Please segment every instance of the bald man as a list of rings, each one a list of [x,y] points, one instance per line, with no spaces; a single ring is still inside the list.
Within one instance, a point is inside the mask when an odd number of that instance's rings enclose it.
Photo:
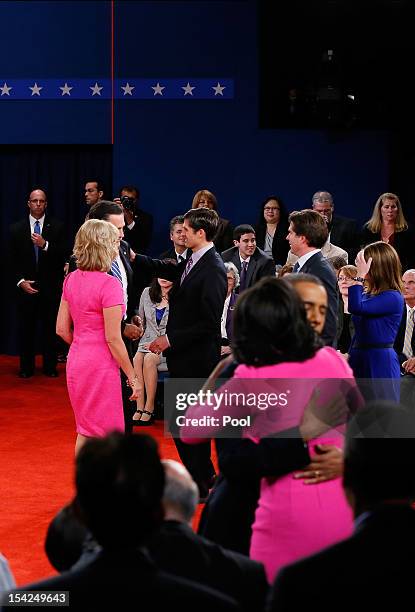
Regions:
[[[165,514],[164,521],[158,533],[148,547],[151,555],[159,568],[184,578],[199,582],[236,599],[243,610],[258,610],[263,609],[268,588],[263,565],[240,554],[226,549],[193,532],[191,525],[199,498],[198,487],[187,470],[182,464],[172,460],[164,460],[163,464],[165,472],[165,487],[162,501]]]
[[[62,288],[65,253],[65,242],[64,227],[61,222],[49,216],[47,210],[47,199],[45,191],[41,189],[34,189],[29,195],[27,203],[27,216],[10,227],[10,244],[12,271],[16,288],[20,365],[19,377],[26,378],[33,376],[35,368],[36,338],[37,326],[41,326],[41,349],[43,357],[43,373],[48,377],[57,377],[57,337],[55,331],[56,320]]]

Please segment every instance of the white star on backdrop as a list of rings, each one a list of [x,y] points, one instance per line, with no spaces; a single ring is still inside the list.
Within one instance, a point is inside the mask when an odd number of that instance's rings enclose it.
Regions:
[[[10,96],[10,91],[12,88],[10,85],[9,87],[5,81],[2,87],[0,87],[1,92],[1,96],[6,95]]]
[[[43,88],[42,86],[38,86],[36,82],[35,81],[34,86],[30,87],[29,85],[29,88],[32,92],[31,96],[38,95],[36,96],[40,96],[40,92]]]
[[[128,95],[132,96],[132,93],[135,88],[134,86],[130,86],[128,82],[127,82],[125,86],[121,86],[121,90],[122,88],[124,92],[123,96]]]
[[[62,91],[62,96],[67,95],[71,96],[70,92],[73,87],[68,85],[66,81],[63,87],[59,87]]]
[[[99,86],[97,81],[93,87],[92,86],[88,87],[90,88],[92,92],[92,96],[97,95],[101,96],[101,91],[103,88],[103,86]]]
[[[224,96],[223,95],[223,91],[226,87],[225,86],[221,86],[219,82],[216,84],[218,85],[211,88],[215,91],[215,96],[218,95]]]
[[[193,96],[193,89],[195,89],[195,86],[190,86],[190,85],[189,81],[185,87],[183,85],[182,89],[184,90],[184,96],[189,95]]]
[[[163,91],[165,88],[165,86],[160,86],[160,84],[161,83],[157,82],[156,86],[152,86],[152,88],[154,91],[153,95],[163,95]]]

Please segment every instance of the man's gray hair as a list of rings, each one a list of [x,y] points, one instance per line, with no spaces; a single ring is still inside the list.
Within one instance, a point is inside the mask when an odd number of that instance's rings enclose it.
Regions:
[[[197,484],[191,478],[185,467],[173,460],[162,460],[165,472],[165,486],[163,496],[163,504],[173,507],[180,512],[184,521],[189,522],[193,517],[197,507],[199,499],[199,492]],[[183,478],[177,477],[182,470],[183,472]],[[189,477],[186,479],[186,472]],[[172,469],[165,469],[170,467]]]
[[[334,205],[332,196],[329,192],[325,191],[319,191],[314,194],[312,198],[312,202],[321,202],[319,203],[325,202],[329,202],[332,206]]]

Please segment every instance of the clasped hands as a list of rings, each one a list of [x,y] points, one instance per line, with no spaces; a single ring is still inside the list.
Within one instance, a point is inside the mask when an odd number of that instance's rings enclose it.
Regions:
[[[44,245],[45,247],[46,241],[40,234],[36,233],[32,233],[31,236],[32,241],[34,245],[42,249],[43,249]]]
[[[161,353],[169,347],[170,345],[168,341],[167,336],[163,335],[164,336],[160,336],[147,345],[146,348],[151,352],[156,354],[160,354]]]

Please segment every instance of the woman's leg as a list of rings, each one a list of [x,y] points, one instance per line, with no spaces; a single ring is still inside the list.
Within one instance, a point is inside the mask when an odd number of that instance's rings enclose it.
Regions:
[[[142,390],[139,397],[136,401],[137,406],[136,408],[136,412],[133,416],[133,420],[139,421],[141,416],[142,411],[144,406],[144,383],[143,372],[144,356],[147,354],[137,351],[133,361],[134,369],[137,376],[139,380],[139,385]]]
[[[146,392],[146,397],[145,410],[151,413],[154,411],[154,405],[157,386],[158,373],[157,368],[161,360],[160,356],[152,353],[146,353],[144,357],[143,371],[144,381]],[[145,422],[151,419],[150,415],[143,413],[141,420]]]

